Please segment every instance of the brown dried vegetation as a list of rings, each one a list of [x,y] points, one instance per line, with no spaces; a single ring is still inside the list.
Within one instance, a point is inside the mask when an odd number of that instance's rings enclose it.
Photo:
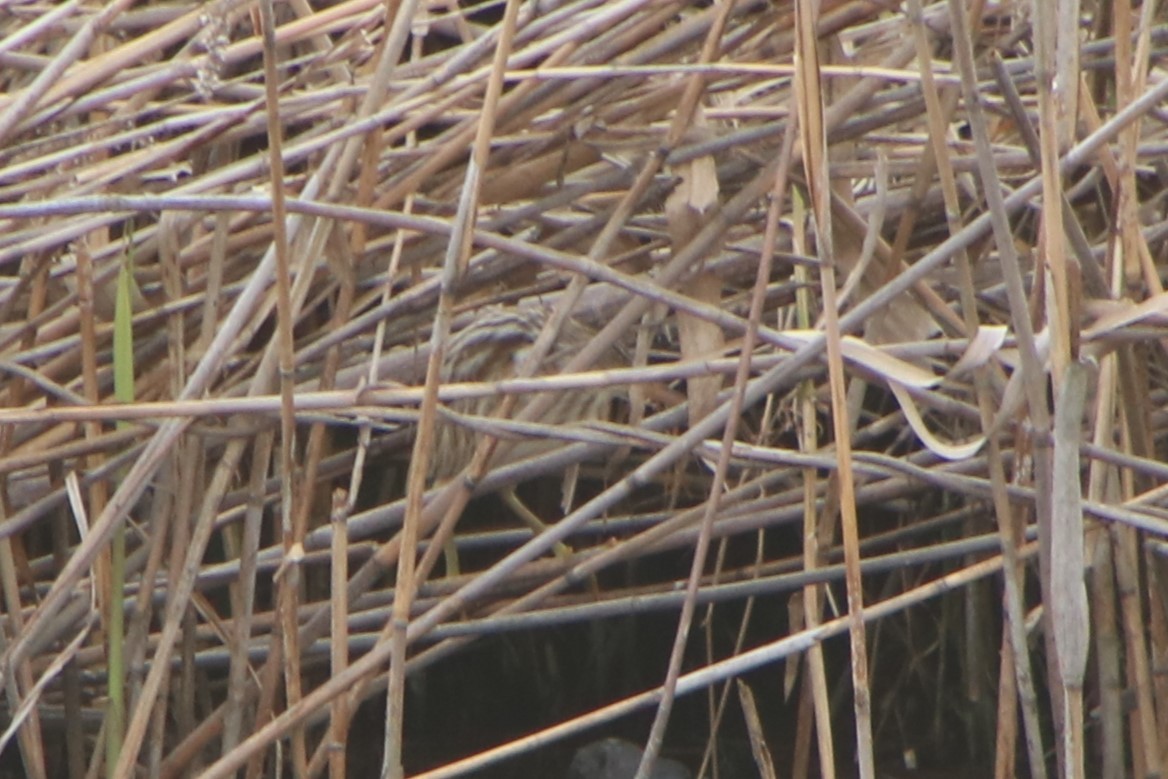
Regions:
[[[0,7],[0,509],[0,656],[7,765],[19,775],[222,776],[268,774],[279,762],[295,774],[453,776],[492,766],[498,776],[557,775],[567,761],[546,745],[579,742],[620,718],[657,753],[672,715],[670,749],[709,776],[906,775],[904,755],[993,776],[1158,776],[1168,758],[1168,525],[1164,501],[1168,230],[1168,28],[1149,3],[776,1],[514,0],[461,8],[456,0],[26,2]],[[568,700],[580,658],[554,641],[636,611],[662,640],[605,660],[589,645],[602,682]],[[544,677],[562,700],[503,725],[474,710],[475,686],[520,688],[538,674],[499,635],[546,643],[523,656],[569,666]],[[443,359],[461,335],[507,309],[538,325],[482,375]],[[487,496],[518,485],[550,529],[533,537]],[[438,703],[480,722],[481,744],[446,731],[425,713]],[[478,664],[454,700],[430,701],[425,690],[461,661]],[[609,683],[636,664],[641,685]]]

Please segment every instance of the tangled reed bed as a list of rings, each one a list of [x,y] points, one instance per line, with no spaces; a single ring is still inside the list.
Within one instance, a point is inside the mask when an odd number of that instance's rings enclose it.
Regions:
[[[892,751],[991,755],[998,775],[1155,776],[1168,756],[1168,533],[1162,486],[1167,30],[1148,4],[513,2],[462,8],[457,3],[8,3],[0,17],[1,672],[10,755],[28,776],[252,773],[286,762],[299,775],[353,772],[351,725],[362,700],[386,702],[377,752],[387,774],[453,777],[646,708],[658,747],[676,694],[719,690],[704,733],[716,744],[729,679],[786,661],[789,701],[740,692],[735,716],[759,724],[751,755],[765,776],[771,735],[782,711],[803,736],[794,745],[771,743],[784,773],[829,775],[839,754],[853,755],[862,776]],[[678,625],[671,672],[656,669],[658,686],[478,754],[421,755],[404,736],[406,680],[464,655],[486,636],[662,610]],[[540,324],[480,378],[441,365],[449,343],[515,311]],[[566,518],[534,496],[549,530],[538,535],[468,499],[525,483],[555,486]],[[753,602],[785,629],[761,633],[749,607],[722,646],[693,615]],[[899,702],[933,696],[935,716],[960,734],[908,737]],[[832,710],[830,678],[848,676],[842,656],[825,656],[820,642],[849,633],[852,705]],[[585,393],[618,398],[612,409],[568,412]],[[610,574],[641,559],[633,580]]]

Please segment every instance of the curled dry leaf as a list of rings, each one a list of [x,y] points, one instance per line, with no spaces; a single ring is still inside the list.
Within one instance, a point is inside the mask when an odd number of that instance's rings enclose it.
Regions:
[[[889,381],[889,386],[909,424],[918,438],[930,451],[946,460],[954,461],[966,459],[976,454],[984,444],[986,440],[984,436],[978,436],[962,444],[952,444],[942,441],[930,431],[905,386],[895,381]]]
[[[931,388],[940,383],[942,378],[913,364],[892,356],[881,349],[853,336],[844,336],[841,340],[841,350],[845,359],[862,366],[881,377],[904,385],[921,388]],[[818,336],[820,332],[812,330],[791,330],[784,333],[792,338],[806,342]]]
[[[906,420],[918,438],[930,451],[947,460],[961,460],[974,456],[985,443],[985,436],[979,436],[959,444],[945,443],[930,431],[907,388],[924,390],[938,386],[944,378],[898,358],[853,336],[845,336],[841,341],[841,351],[846,359],[863,367],[885,380],[905,415]],[[983,364],[997,352],[1005,337],[1006,327],[984,327],[971,341],[962,357],[948,375],[952,376]],[[797,339],[807,341],[817,335],[817,331],[799,330],[786,333]]]
[[[954,378],[985,364],[998,352],[1005,340],[1008,329],[1005,325],[981,325],[958,361],[949,372],[949,378]]]

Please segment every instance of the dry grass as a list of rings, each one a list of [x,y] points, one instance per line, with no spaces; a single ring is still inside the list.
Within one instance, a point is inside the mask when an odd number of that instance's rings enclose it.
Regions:
[[[1166,233],[1168,29],[1148,4],[906,3],[898,10],[873,2],[500,2],[463,10],[454,2],[145,3],[13,2],[0,8],[0,394],[2,675],[10,754],[26,775],[193,775],[357,773],[345,753],[359,704],[382,697],[385,775],[456,776],[644,709],[655,712],[648,752],[659,750],[676,696],[707,689],[710,748],[728,709],[751,723],[752,762],[761,774],[837,776],[834,754],[874,777],[887,753],[908,750],[899,700],[931,689],[938,721],[965,707],[990,723],[955,739],[997,776],[1154,776],[1168,759],[1168,522],[1164,499]],[[421,757],[403,734],[407,680],[471,652],[484,636],[598,619],[638,608],[676,613],[677,638],[651,689],[487,751]],[[451,384],[441,367],[448,342],[488,306],[544,306],[549,326],[506,381]],[[581,485],[564,518],[543,534],[457,526],[471,497],[577,470]],[[464,476],[432,488],[435,428],[455,400],[499,395],[495,419],[461,419],[482,434]],[[584,387],[624,396],[613,423],[553,426],[548,408]],[[790,702],[742,688],[730,704],[730,679],[785,661]],[[596,334],[550,371],[539,360],[568,316]],[[850,633],[851,705],[831,710],[832,679],[847,673],[821,642]],[[564,437],[554,454],[515,463],[506,456],[515,437]],[[468,554],[458,576],[438,555],[448,535]],[[714,640],[714,615],[732,612],[729,645]],[[776,743],[779,718],[792,723],[792,746]],[[636,582],[610,574],[642,559]],[[575,550],[570,560],[546,556],[562,540]]]

